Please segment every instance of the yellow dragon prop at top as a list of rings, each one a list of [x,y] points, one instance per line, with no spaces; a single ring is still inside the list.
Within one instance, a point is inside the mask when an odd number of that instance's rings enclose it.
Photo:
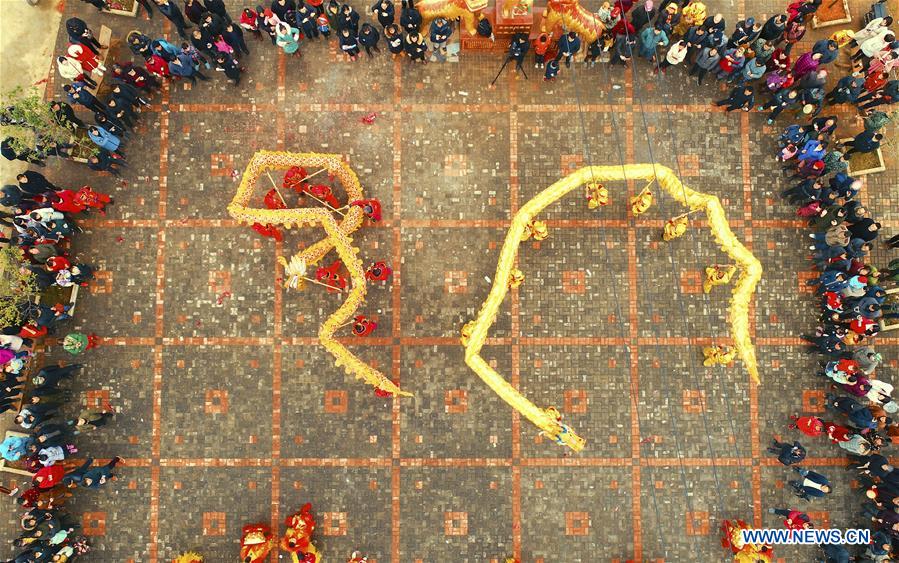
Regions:
[[[295,255],[288,261],[280,257],[280,262],[285,269],[286,286],[295,288],[301,284],[307,266],[316,263],[334,249],[348,271],[352,286],[343,304],[321,324],[318,336],[320,343],[334,356],[336,365],[344,367],[347,373],[363,380],[382,392],[400,396],[410,396],[382,374],[351,353],[334,336],[337,330],[348,323],[364,300],[367,292],[365,273],[358,257],[359,250],[352,246],[350,235],[362,225],[365,215],[362,207],[350,205],[339,224],[330,210],[323,208],[298,208],[268,209],[248,207],[258,178],[274,170],[288,170],[293,167],[306,166],[322,168],[345,189],[350,201],[361,200],[364,196],[357,176],[338,154],[294,153],[275,151],[257,151],[249,162],[233,199],[227,208],[229,214],[241,224],[258,224],[284,227],[288,229],[317,226],[325,231],[326,237]]]
[[[543,19],[540,30],[551,32],[560,24],[566,31],[576,31],[587,45],[596,40],[604,30],[604,26],[597,16],[581,6],[578,0],[548,0],[546,9],[543,14]]]
[[[716,196],[695,191],[685,186],[669,168],[659,165],[633,164],[621,166],[591,166],[582,168],[552,185],[524,204],[515,215],[505,238],[490,291],[476,319],[463,326],[461,340],[465,350],[465,362],[474,371],[504,400],[542,430],[546,436],[579,452],[584,446],[585,440],[561,422],[561,415],[553,406],[542,410],[526,398],[479,355],[510,286],[523,282],[523,274],[514,267],[521,241],[546,228],[535,217],[548,206],[572,191],[586,185],[598,186],[602,182],[640,179],[653,180],[673,198],[693,211],[704,211],[713,236],[718,245],[736,264],[741,273],[733,287],[729,313],[730,330],[736,351],[754,381],[759,382],[756,354],[751,339],[749,316],[749,304],[762,274],[762,264],[737,238],[730,229],[723,207]],[[651,193],[645,188],[632,202],[632,213],[644,212],[651,204]],[[649,202],[640,205],[642,196]]]

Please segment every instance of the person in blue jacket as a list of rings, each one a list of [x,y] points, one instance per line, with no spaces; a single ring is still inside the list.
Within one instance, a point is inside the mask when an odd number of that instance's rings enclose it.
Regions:
[[[578,53],[581,47],[581,41],[577,34],[573,31],[571,31],[561,37],[558,42],[558,53],[556,59],[558,61],[564,58],[566,67],[570,68],[573,56]]]
[[[654,62],[656,57],[656,51],[659,46],[667,46],[669,42],[668,36],[660,29],[652,27],[647,27],[639,34],[640,44],[638,54],[642,57]]]
[[[97,146],[112,153],[119,154],[117,149],[118,149],[121,143],[120,139],[110,133],[102,127],[96,126],[90,126],[88,129],[88,136]]]
[[[452,33],[452,29],[449,23],[445,18],[440,17],[431,22],[429,38],[431,42],[432,48],[435,52],[439,51],[445,54],[447,42]]]

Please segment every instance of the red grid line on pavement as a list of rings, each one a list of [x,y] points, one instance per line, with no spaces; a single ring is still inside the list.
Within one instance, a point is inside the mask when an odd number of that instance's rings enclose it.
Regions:
[[[277,531],[280,518],[280,479],[281,431],[282,361],[283,305],[283,289],[281,268],[278,260],[284,253],[284,241],[275,241],[273,271],[273,314],[272,374],[271,473],[271,528]],[[282,50],[279,54],[278,73],[278,98],[281,103],[285,96],[286,68],[286,56]],[[286,117],[282,111],[276,112],[277,150],[284,150],[284,140],[286,132]],[[271,562],[277,563],[278,559],[277,549],[272,551]]]
[[[638,466],[669,467],[681,464],[687,467],[710,467],[714,465],[734,467],[751,467],[756,463],[752,457],[682,457],[642,457],[639,461],[632,457],[523,457],[514,461],[510,458],[387,458],[279,458],[278,465],[282,467],[349,468],[390,468],[397,464],[404,468],[461,468],[512,467],[514,463],[524,467],[634,467]],[[208,468],[231,467],[274,467],[273,460],[266,458],[174,458],[166,457],[157,459],[147,457],[143,458],[128,458],[124,463],[133,468]],[[847,467],[847,459],[838,457],[807,457],[803,463],[810,467]],[[757,461],[761,467],[783,467],[777,459],[765,457]],[[106,463],[110,458],[96,458],[99,463]],[[899,456],[890,456],[891,461],[899,461]],[[76,462],[84,460],[72,458]]]
[[[521,524],[521,467],[519,462],[521,457],[520,434],[520,412],[511,408],[511,450],[512,454],[511,475],[512,489],[511,508],[513,557],[517,560],[521,560],[522,543]],[[507,78],[509,90],[509,167],[510,219],[519,211],[519,192],[520,188],[518,146],[517,82],[514,78],[515,74],[508,74]],[[521,349],[520,294],[518,288],[512,288],[510,294],[511,323],[510,332],[512,336],[511,355],[511,384],[517,391],[520,387]],[[515,262],[516,268],[519,263],[519,258],[516,254]]]
[[[157,228],[155,308],[155,332],[153,384],[152,401],[152,438],[151,455],[155,462],[151,468],[150,516],[149,529],[149,560],[153,563],[158,562],[158,553],[160,468],[158,461],[160,457],[161,432],[162,392],[164,364],[162,338],[164,334],[165,259],[165,248],[166,240],[164,228]],[[164,221],[167,213],[167,193],[169,137],[169,112],[161,112],[159,120],[160,149],[159,162],[159,198],[157,216],[159,220]],[[170,83],[163,83],[162,90],[161,105],[164,109],[170,102]],[[167,20],[163,26],[165,37],[169,31],[170,26]]]
[[[587,337],[519,337],[519,344],[523,347],[562,346],[624,346],[628,344],[645,347],[671,347],[722,345],[731,342],[728,336],[698,337],[638,337],[635,341],[629,338]],[[271,346],[274,339],[266,337],[179,337],[160,339],[163,347],[195,346]],[[404,337],[399,340],[399,346],[460,346],[458,337]],[[101,345],[128,346],[157,346],[157,339],[144,337],[106,337],[99,335]],[[757,337],[755,341],[756,347],[804,347],[810,345],[798,337]],[[295,346],[316,346],[320,343],[316,337],[284,337],[284,344]],[[382,338],[366,339],[365,346],[380,347],[397,345],[392,339]],[[513,337],[487,339],[487,346],[512,346]],[[899,337],[878,337],[878,345],[899,345]],[[336,340],[346,345],[359,345],[359,340],[352,337],[343,337]]]
[[[753,462],[751,483],[753,504],[753,525],[760,528],[762,524],[761,469],[759,462],[761,458],[761,451],[759,443],[759,402],[758,385],[747,375],[750,398],[750,445]],[[752,188],[749,114],[741,111],[740,118],[741,150],[741,161],[744,202],[744,218],[748,224],[744,230],[743,243],[751,253],[753,249],[752,205]],[[756,300],[752,299],[749,306],[749,313],[751,337],[756,341]]]
[[[632,344],[629,348],[629,381],[631,416],[631,453],[632,457],[631,488],[631,511],[634,557],[635,561],[642,561],[643,555],[642,520],[642,483],[639,406],[638,401],[640,383],[638,362],[639,348]],[[636,249],[636,228],[633,220],[625,221],[627,229],[628,324],[629,328],[629,341],[633,342],[639,335],[639,314],[637,308],[639,297],[637,278],[638,274],[638,261]],[[626,108],[624,112],[625,126],[625,162],[632,162],[635,157],[635,147],[633,105],[634,88],[632,74],[625,72],[625,92],[624,99]],[[627,180],[627,202],[635,195],[635,186],[633,180]]]
[[[400,226],[402,210],[402,129],[403,125],[402,112],[393,110],[393,183],[392,187],[393,203],[393,269],[393,315],[391,331],[392,339],[392,376],[396,384],[401,384],[402,353],[401,342],[402,264],[402,232]],[[395,396],[392,402],[391,417],[391,563],[400,563],[401,481],[401,469],[399,461],[401,453],[401,399]],[[402,65],[399,59],[393,63],[393,101],[395,106],[399,104],[402,94]]]

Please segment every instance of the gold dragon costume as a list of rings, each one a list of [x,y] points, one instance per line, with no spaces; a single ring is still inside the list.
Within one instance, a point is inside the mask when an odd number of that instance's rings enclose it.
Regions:
[[[374,200],[366,200],[357,176],[338,154],[294,153],[275,151],[257,151],[249,162],[233,199],[227,208],[230,215],[241,224],[273,226],[281,226],[288,229],[312,226],[321,228],[327,236],[288,259],[281,258],[280,263],[285,269],[285,286],[296,289],[302,288],[308,266],[319,263],[331,250],[335,251],[343,265],[349,272],[350,284],[346,299],[340,307],[324,321],[319,330],[319,342],[335,359],[335,366],[343,366],[347,373],[365,381],[381,393],[402,396],[410,396],[379,371],[366,364],[335,338],[335,332],[351,322],[367,294],[366,273],[358,256],[360,250],[353,246],[351,235],[361,227],[366,217],[380,219],[380,205]],[[305,166],[325,169],[332,179],[340,183],[350,200],[340,223],[335,219],[333,211],[323,207],[270,209],[250,207],[257,179],[274,171],[293,171]],[[326,274],[330,268],[318,268]]]
[[[476,318],[462,327],[460,340],[465,349],[465,362],[487,385],[512,407],[538,427],[547,437],[576,451],[584,448],[585,440],[561,421],[561,417],[555,408],[540,408],[527,399],[487,362],[480,354],[502,303],[517,275],[513,276],[520,244],[536,233],[536,216],[551,204],[585,184],[640,179],[656,181],[662,190],[692,211],[704,211],[712,234],[721,249],[737,264],[740,274],[733,287],[728,315],[731,335],[736,353],[753,379],[758,383],[758,370],[755,349],[750,337],[749,304],[762,274],[762,264],[737,238],[730,229],[723,207],[716,196],[695,191],[683,185],[671,169],[660,165],[633,164],[622,166],[591,166],[582,168],[552,185],[524,204],[515,215],[505,238],[490,291]],[[548,232],[544,223],[539,231],[544,239]],[[643,189],[641,195],[647,194],[649,189]]]

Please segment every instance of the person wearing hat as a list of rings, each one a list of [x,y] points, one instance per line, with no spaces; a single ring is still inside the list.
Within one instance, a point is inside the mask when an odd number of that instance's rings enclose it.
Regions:
[[[611,12],[611,17],[616,23],[610,28],[610,34],[617,37],[622,35],[629,36],[636,36],[636,31],[631,23],[626,18],[622,17],[621,10],[616,5]]]
[[[429,32],[431,45],[432,50],[445,61],[446,47],[449,38],[452,34],[452,28],[446,18],[438,17],[431,23]]]
[[[635,30],[639,32],[646,26],[651,24],[655,20],[658,13],[654,6],[653,0],[646,0],[642,7],[635,10],[634,11],[631,17],[631,22]]]
[[[299,52],[299,45],[300,33],[298,29],[291,26],[284,22],[279,21],[276,25],[276,43],[286,54],[295,55]]]
[[[670,38],[673,34],[674,27],[679,23],[681,17],[679,11],[678,3],[670,3],[665,6],[663,6],[655,22],[655,26],[665,32]]]
[[[550,59],[546,64],[545,72],[544,77],[544,81],[554,81],[560,69],[558,59]]]

